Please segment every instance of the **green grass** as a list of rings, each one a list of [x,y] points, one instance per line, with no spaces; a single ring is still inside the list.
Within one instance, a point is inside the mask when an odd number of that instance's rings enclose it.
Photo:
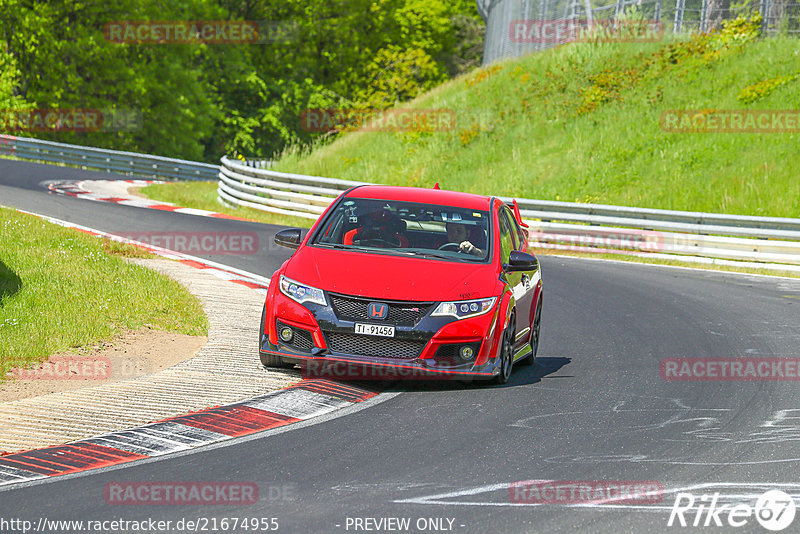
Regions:
[[[140,193],[151,199],[174,204],[179,206],[212,211],[265,223],[296,227],[310,227],[314,220],[272,213],[249,208],[232,208],[218,201],[216,182],[192,181],[190,182],[173,182],[162,184],[153,184],[139,189]]]
[[[731,31],[716,35],[655,43],[577,43],[478,70],[452,81],[402,107],[453,109],[458,120],[454,130],[442,132],[356,132],[344,134],[332,143],[310,151],[289,150],[277,161],[276,170],[370,182],[428,187],[439,181],[442,188],[496,195],[670,209],[791,217],[800,217],[800,133],[666,133],[660,127],[661,112],[668,110],[733,109],[800,110],[800,40],[788,38],[756,39]]]
[[[80,351],[99,341],[108,340],[125,329],[137,329],[146,325],[156,329],[192,335],[207,335],[208,322],[199,301],[177,282],[166,276],[126,261],[122,257],[148,257],[146,253],[134,247],[111,242],[45,222],[35,217],[0,207],[0,366],[0,383],[11,368],[43,361],[53,354],[69,350]]]

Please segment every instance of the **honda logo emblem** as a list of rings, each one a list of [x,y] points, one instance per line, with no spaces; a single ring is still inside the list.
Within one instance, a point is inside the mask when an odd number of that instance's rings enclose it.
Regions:
[[[367,308],[368,315],[370,319],[386,319],[388,312],[388,305],[383,303],[370,303]]]

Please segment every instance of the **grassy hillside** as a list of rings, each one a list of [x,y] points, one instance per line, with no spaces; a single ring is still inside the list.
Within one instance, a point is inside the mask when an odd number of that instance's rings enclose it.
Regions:
[[[354,132],[310,152],[287,152],[277,164],[278,170],[372,182],[429,187],[440,181],[442,188],[508,196],[726,213],[800,217],[800,133],[667,133],[659,126],[662,112],[668,110],[744,110],[749,109],[800,110],[800,40],[787,38],[759,39],[755,25],[739,21],[718,34],[657,43],[577,43],[478,70],[444,85],[403,107],[454,109],[458,118],[456,129],[442,132]]]

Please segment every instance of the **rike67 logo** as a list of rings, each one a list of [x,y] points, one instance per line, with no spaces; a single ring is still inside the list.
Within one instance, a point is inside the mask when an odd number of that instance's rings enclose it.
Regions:
[[[733,503],[721,504],[719,491],[711,495],[705,494],[698,498],[690,493],[677,493],[669,518],[667,526],[694,527],[732,527],[736,528],[751,524],[755,521],[768,531],[782,531],[792,524],[796,513],[796,503],[790,495],[780,490],[769,490],[758,497],[754,507],[744,503],[732,504]]]

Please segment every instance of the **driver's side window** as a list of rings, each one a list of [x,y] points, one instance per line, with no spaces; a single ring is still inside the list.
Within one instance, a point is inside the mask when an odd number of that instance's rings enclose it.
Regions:
[[[510,252],[515,249],[512,233],[512,227],[508,218],[508,216],[504,209],[499,212],[499,219],[501,254],[501,263],[506,264],[510,262]]]

